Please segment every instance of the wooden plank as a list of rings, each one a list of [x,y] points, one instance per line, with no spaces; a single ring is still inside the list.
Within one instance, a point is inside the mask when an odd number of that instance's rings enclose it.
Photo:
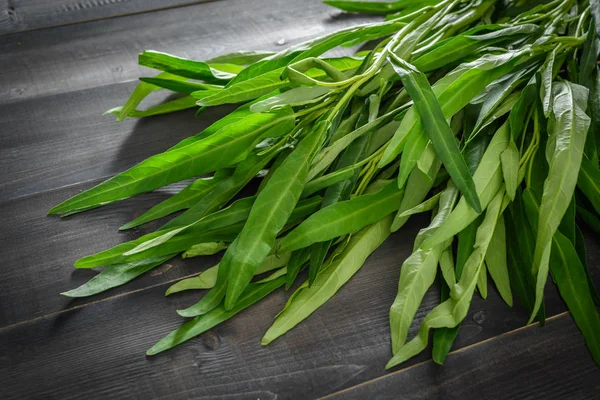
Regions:
[[[193,110],[144,119],[130,119],[118,124],[112,115],[103,116],[102,112],[123,102],[136,84],[132,83],[111,85],[4,105],[0,114],[0,124],[3,128],[3,133],[0,137],[0,170],[4,172],[0,183],[0,202],[70,185],[109,177],[134,165],[148,157],[163,151],[187,137],[197,133],[232,109],[232,107],[210,108],[196,118]],[[157,92],[154,100],[162,100],[168,94]]]
[[[133,14],[161,9],[200,3],[209,0],[81,0],[75,1],[53,0],[34,1],[30,0],[0,0],[0,35],[10,33],[45,28],[53,26],[77,23],[87,21]]]
[[[410,249],[409,239],[397,234],[378,250],[359,273],[332,299],[300,325],[267,347],[260,347],[260,338],[289,296],[281,290],[207,333],[157,357],[145,358],[144,353],[154,342],[179,325],[181,320],[173,311],[196,302],[198,293],[185,293],[165,298],[161,296],[167,284],[92,303],[86,306],[5,328],[0,330],[0,383],[7,398],[119,398],[134,395],[140,398],[229,398],[304,399],[315,398],[384,375],[384,366],[389,357],[388,309],[395,292],[398,273],[397,260],[403,258]],[[476,297],[457,342],[459,346],[469,345],[520,327],[527,319],[523,313],[501,305],[496,293],[492,290],[486,303]],[[430,310],[437,302],[437,293],[430,292],[423,303]],[[405,365],[411,365],[429,358],[425,353]],[[48,294],[52,293],[51,284],[42,289]],[[21,293],[19,297],[25,299],[31,294]],[[67,266],[63,266],[61,274],[67,274]],[[498,347],[501,352],[512,348]],[[46,299],[33,298],[37,303]],[[418,379],[431,379],[424,375]],[[562,341],[566,335],[559,333]],[[544,332],[550,331],[552,324]]]
[[[442,367],[428,361],[339,392],[324,398],[330,400],[345,400],[370,398],[385,399],[398,399],[401,392],[403,399],[443,399],[447,400],[476,398],[487,399],[579,399],[597,399],[600,392],[600,371],[593,361],[577,328],[567,312],[549,320],[543,329],[536,324],[451,353]]]
[[[53,28],[2,36],[0,47],[0,104],[117,83],[136,79],[140,76],[153,75],[152,71],[137,66],[137,54],[146,49],[158,50],[196,59],[207,59],[220,54],[240,50],[279,50],[286,46],[345,27],[367,21],[380,20],[380,17],[356,16],[337,18],[340,12],[323,4],[321,0],[257,0],[250,2],[243,0],[228,0],[201,4]],[[106,110],[94,108],[94,112],[102,112]]]

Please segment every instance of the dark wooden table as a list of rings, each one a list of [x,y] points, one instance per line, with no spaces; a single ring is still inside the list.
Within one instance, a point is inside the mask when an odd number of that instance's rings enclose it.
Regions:
[[[198,131],[229,110],[216,108],[195,119],[193,111],[118,124],[101,112],[123,103],[141,75],[150,73],[136,65],[137,52],[148,48],[203,59],[237,49],[276,49],[339,28],[366,21],[367,17],[343,15],[315,0],[235,0],[212,2],[173,0],[0,0],[0,399],[59,398],[199,398],[298,399],[328,396],[332,398],[505,399],[600,399],[600,370],[594,365],[577,330],[552,284],[547,285],[548,324],[542,329],[536,324],[523,328],[527,315],[517,304],[510,310],[492,289],[486,302],[476,296],[446,366],[436,366],[426,353],[391,372],[383,370],[390,353],[387,311],[396,293],[400,262],[409,255],[415,233],[427,221],[418,218],[389,240],[370,258],[361,271],[325,306],[285,336],[267,347],[260,347],[260,338],[289,295],[282,290],[204,335],[158,357],[145,358],[145,349],[182,322],[174,311],[195,301],[197,294],[162,297],[170,283],[214,264],[218,257],[174,261],[122,287],[90,299],[71,301],[57,294],[83,283],[96,272],[72,269],[75,259],[136,237],[157,227],[154,223],[133,232],[117,233],[117,228],[174,191],[181,185],[62,220],[45,215],[50,207]],[[587,231],[589,262],[596,284],[600,283],[600,239]],[[438,303],[437,290],[429,292],[417,321]]]

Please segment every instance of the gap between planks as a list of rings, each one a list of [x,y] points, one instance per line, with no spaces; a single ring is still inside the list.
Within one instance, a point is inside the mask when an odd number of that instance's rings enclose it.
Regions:
[[[171,284],[178,281],[196,276],[206,271],[199,272],[170,280],[165,282],[159,283],[142,288],[122,293],[102,299],[75,306],[30,319],[6,326],[0,328],[0,333],[8,331],[11,329],[24,325],[60,315],[89,306],[113,300],[144,291],[162,286]]]
[[[433,362],[433,360],[429,359],[401,369],[386,374],[336,392],[327,395],[318,399],[321,400],[326,400],[342,394],[347,393],[356,389],[390,377],[396,375],[403,373],[417,367]],[[522,331],[528,330],[534,327],[539,327],[541,322],[537,321],[534,323],[523,326],[490,338],[457,349],[448,353],[448,355],[456,354],[465,351],[498,339],[516,334]],[[546,318],[545,322],[550,322],[566,316],[570,314],[569,311],[565,311],[556,315]]]

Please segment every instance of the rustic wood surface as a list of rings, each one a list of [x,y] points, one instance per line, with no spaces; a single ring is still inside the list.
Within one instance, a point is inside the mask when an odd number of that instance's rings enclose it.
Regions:
[[[334,398],[485,398],[597,398],[600,376],[553,285],[547,286],[547,313],[554,317],[543,330],[536,326],[521,328],[528,318],[518,304],[511,310],[492,289],[486,302],[476,296],[445,367],[434,366],[427,352],[392,372],[382,369],[390,356],[388,310],[396,292],[400,261],[409,255],[414,235],[427,219],[417,217],[382,246],[351,281],[319,311],[270,346],[260,347],[260,338],[290,294],[281,290],[206,334],[160,356],[146,359],[144,350],[182,322],[173,310],[196,302],[199,292],[163,297],[165,289],[175,280],[202,270],[218,262],[218,256],[184,260],[177,258],[124,286],[89,299],[69,300],[57,294],[86,282],[96,272],[73,269],[75,259],[134,238],[158,227],[159,221],[126,233],[116,233],[117,228],[180,188],[181,184],[62,220],[45,214],[52,206],[198,131],[229,110],[217,107],[195,117],[192,111],[117,124],[112,116],[102,116],[103,111],[123,103],[134,86],[136,77],[150,72],[136,65],[136,54],[146,47],[200,59],[239,49],[278,49],[281,38],[288,44],[370,19],[365,17],[343,15],[313,0],[230,0],[202,3],[198,1],[74,1],[0,1],[0,33],[23,31],[0,36],[0,217],[0,256],[0,398],[190,398],[309,399],[332,394]],[[586,231],[590,266],[595,282],[600,285],[600,238]],[[420,319],[439,302],[436,288],[428,293],[416,320]],[[5,26],[5,11],[17,12],[20,22]]]

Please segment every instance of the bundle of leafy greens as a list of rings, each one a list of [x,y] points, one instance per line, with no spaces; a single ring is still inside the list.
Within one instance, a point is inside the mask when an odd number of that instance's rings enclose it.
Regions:
[[[296,289],[261,341],[271,343],[313,313],[359,270],[367,258],[414,214],[431,211],[431,223],[416,236],[413,252],[401,265],[398,294],[390,309],[392,357],[387,368],[397,365],[425,350],[433,330],[433,359],[443,364],[476,291],[486,298],[488,274],[505,302],[511,307],[514,293],[533,319],[544,321],[544,289],[550,272],[595,361],[600,364],[600,301],[587,268],[584,240],[575,218],[600,232],[600,78],[598,59],[600,48],[600,3],[596,0],[401,0],[390,3],[328,0],[328,4],[346,11],[385,14],[385,20],[344,29],[276,53],[240,51],[201,62],[149,50],[140,55],[139,64],[160,71],[155,77],[143,78],[125,105],[109,111],[119,118],[145,117],[189,108],[239,104],[238,108],[200,133],[53,208],[49,213],[67,215],[94,208],[195,177],[190,185],[121,228],[128,229],[185,210],[155,232],[75,262],[76,268],[106,267],[85,285],[62,294],[72,297],[89,296],[123,284],[178,255],[193,257],[225,251],[220,264],[171,286],[166,294],[195,289],[209,289],[196,304],[177,312],[190,320],[149,349],[149,356],[165,351],[210,329],[283,286],[289,289],[303,268],[308,268],[307,280]],[[442,279],[441,302],[422,321],[417,335],[408,341],[408,332],[422,299],[440,271]],[[137,108],[152,91],[167,89],[183,96],[143,111]],[[371,43],[371,49],[344,57],[327,57],[331,49]]]

